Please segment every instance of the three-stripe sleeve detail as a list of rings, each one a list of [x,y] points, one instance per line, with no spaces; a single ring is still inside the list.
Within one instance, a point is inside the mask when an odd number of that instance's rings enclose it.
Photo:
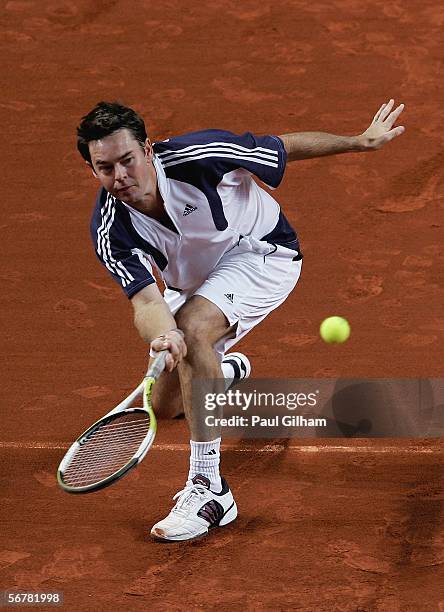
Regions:
[[[256,147],[251,149],[234,143],[218,142],[214,142],[204,145],[193,145],[177,150],[166,150],[157,154],[165,168],[195,160],[215,157],[253,162],[278,169],[279,161],[278,151],[262,147]]]
[[[111,251],[110,232],[114,219],[115,213],[115,207],[113,204],[113,197],[108,193],[105,203],[101,209],[102,222],[97,231],[97,251],[101,258],[104,264],[110,272],[119,276],[123,287],[125,287],[135,280],[127,268],[119,261],[115,259]]]

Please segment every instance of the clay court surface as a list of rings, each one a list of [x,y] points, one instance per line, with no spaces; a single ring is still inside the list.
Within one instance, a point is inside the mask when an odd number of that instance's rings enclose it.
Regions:
[[[436,2],[351,0],[274,2],[84,1],[62,2],[13,0],[1,2],[3,203],[1,220],[3,255],[0,269],[3,322],[2,378],[0,586],[4,589],[62,590],[67,610],[292,610],[336,612],[444,612],[443,466],[444,448],[441,439],[227,440],[221,466],[239,504],[239,521],[193,543],[159,545],[148,539],[149,528],[169,509],[172,495],[182,487],[188,461],[188,438],[184,421],[161,422],[153,452],[134,473],[112,487],[90,496],[68,496],[55,483],[56,467],[72,439],[138,383],[145,366],[145,347],[132,326],[131,305],[95,259],[89,235],[89,220],[97,186],[75,150],[75,127],[97,101],[118,99],[142,112],[153,141],[188,131],[216,127],[241,132],[325,131],[350,135],[364,131],[381,103],[392,97],[406,105],[402,120],[407,132],[383,151],[293,163],[275,195],[299,234],[305,258],[301,280],[290,299],[238,347],[250,356],[256,378],[443,377],[442,263],[443,156],[442,35],[444,9]],[[348,318],[353,334],[346,344],[332,348],[318,338],[319,321],[334,313]]]

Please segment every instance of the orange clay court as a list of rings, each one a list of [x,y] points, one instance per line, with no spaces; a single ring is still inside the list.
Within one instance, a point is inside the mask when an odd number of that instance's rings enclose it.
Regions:
[[[234,131],[278,134],[294,131],[322,131],[351,135],[365,129],[378,106],[390,97],[407,105],[402,120],[407,132],[383,151],[303,161],[290,165],[275,196],[299,234],[305,259],[301,280],[288,300],[238,346],[253,361],[254,377],[297,378],[442,378],[444,321],[442,311],[443,106],[441,64],[444,9],[432,0],[363,0],[234,2],[86,0],[60,1],[5,0],[1,3],[3,184],[1,290],[3,321],[2,378],[0,587],[4,590],[63,591],[65,610],[301,610],[305,612],[440,612],[444,611],[443,439],[329,439],[225,440],[221,465],[239,504],[239,520],[207,537],[190,543],[158,544],[147,537],[152,524],[164,515],[174,491],[182,487],[188,459],[188,435],[184,421],[161,421],[155,445],[144,463],[123,480],[102,492],[72,497],[58,489],[54,474],[61,457],[76,435],[136,386],[146,366],[146,348],[132,325],[132,307],[95,258],[88,230],[96,187],[76,150],[75,130],[81,117],[99,100],[120,100],[143,114],[152,141],[211,126]],[[342,345],[328,346],[318,337],[319,322],[334,313],[349,319],[352,338]]]

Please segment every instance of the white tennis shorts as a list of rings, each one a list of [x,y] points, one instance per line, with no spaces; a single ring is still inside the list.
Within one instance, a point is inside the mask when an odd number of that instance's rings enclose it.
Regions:
[[[235,337],[223,339],[214,347],[221,360],[227,350],[235,344],[257,325],[271,312],[283,303],[295,286],[300,277],[302,262],[293,259],[298,255],[296,251],[257,240],[250,236],[242,238],[237,246],[225,253],[206,281],[196,290],[190,293],[182,292],[166,289],[163,296],[173,315],[193,295],[201,295],[216,305],[225,315],[231,326],[235,326]]]

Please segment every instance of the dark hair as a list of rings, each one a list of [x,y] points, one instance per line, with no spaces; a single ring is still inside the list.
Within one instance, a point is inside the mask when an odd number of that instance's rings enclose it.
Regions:
[[[91,141],[97,140],[109,135],[120,129],[128,129],[143,148],[147,135],[144,122],[141,116],[132,109],[117,102],[106,102],[102,101],[97,104],[87,115],[83,117],[77,131],[77,147],[81,155],[87,162],[91,163],[91,159],[88,144]]]

